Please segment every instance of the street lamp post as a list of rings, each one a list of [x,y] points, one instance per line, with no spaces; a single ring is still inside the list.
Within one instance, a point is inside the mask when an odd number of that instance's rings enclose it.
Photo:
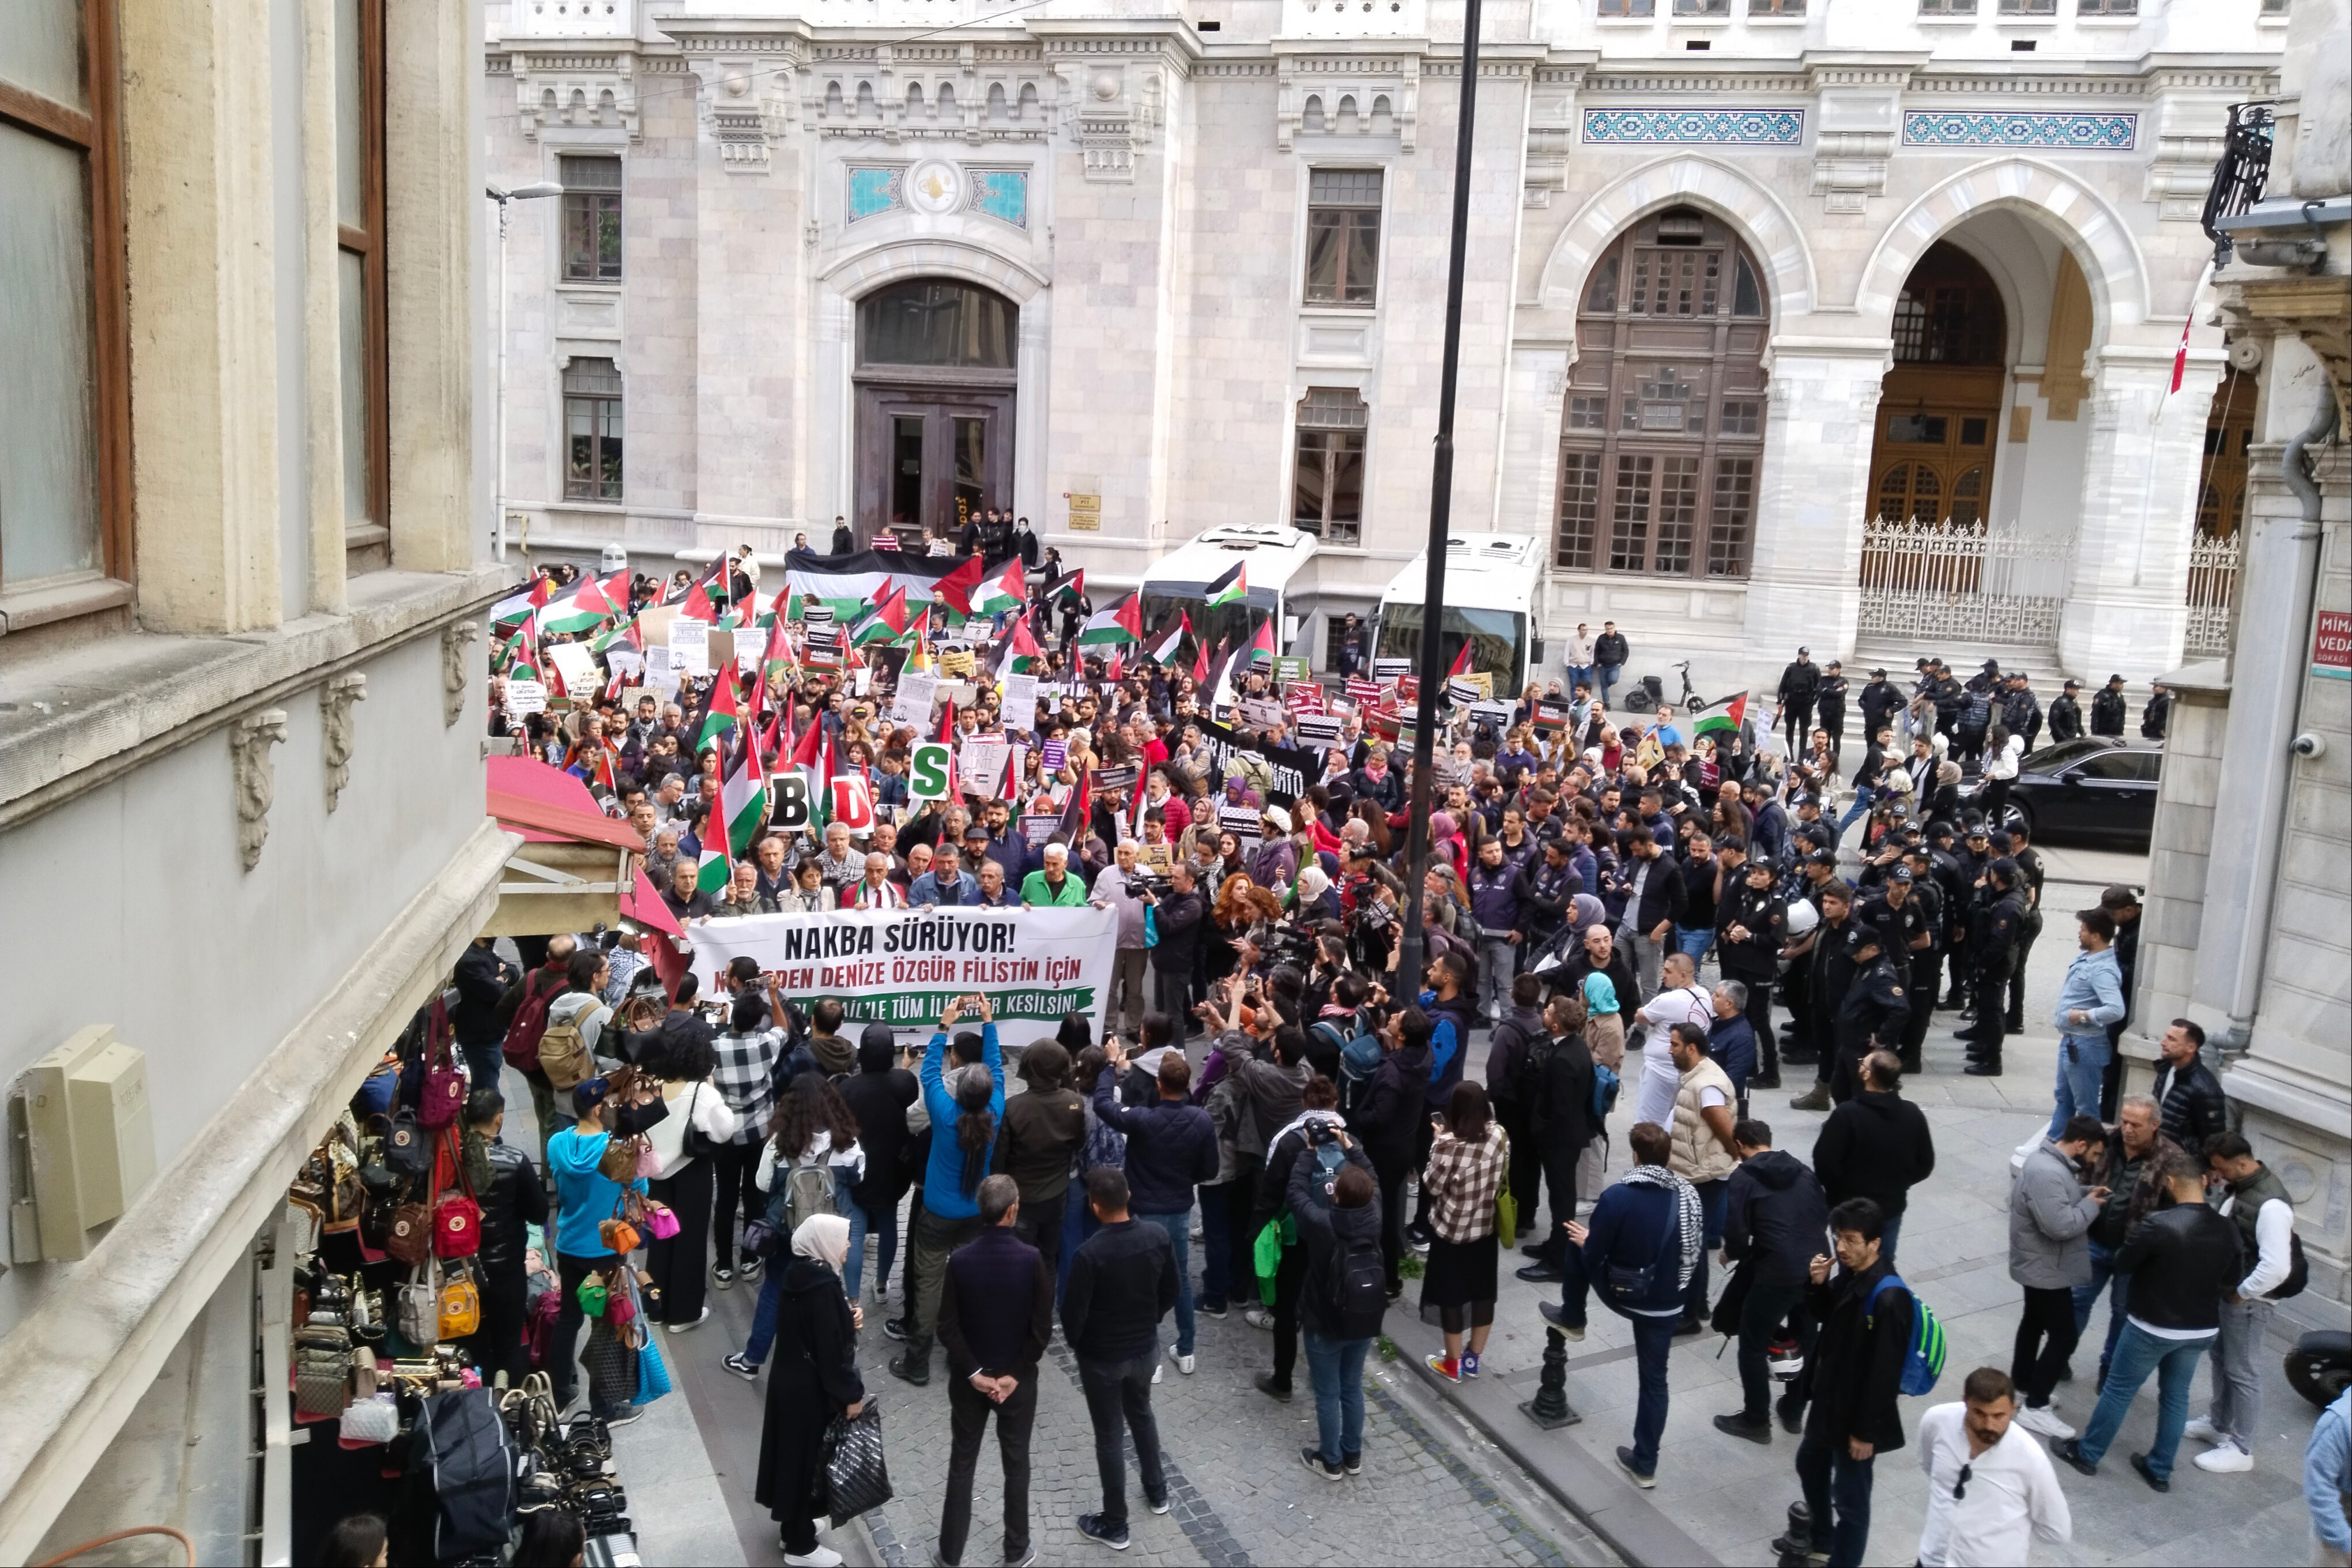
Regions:
[[[1454,451],[1454,439],[1474,140],[1481,0],[1465,0],[1450,255],[1418,672],[1418,693],[1409,816],[1410,853],[1398,966],[1399,983],[1407,996],[1420,989],[1424,942],[1423,900],[1428,864],[1433,741],[1439,689],[1446,675],[1442,658],[1444,584]]]
[[[507,243],[509,229],[509,204],[512,201],[560,196],[564,193],[562,184],[541,180],[507,190],[494,185],[486,186],[486,196],[498,204],[499,224],[498,338],[496,440],[496,495],[494,542],[496,559],[502,563],[506,561],[507,440],[506,418],[508,337],[507,327]]]

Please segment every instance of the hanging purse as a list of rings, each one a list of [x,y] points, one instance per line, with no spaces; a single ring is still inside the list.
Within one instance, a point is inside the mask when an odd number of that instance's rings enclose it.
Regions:
[[[424,1176],[430,1167],[431,1152],[426,1131],[420,1127],[415,1112],[404,1109],[393,1118],[384,1140],[383,1159],[385,1165],[395,1178],[412,1180]]]
[[[601,1222],[599,1229],[600,1239],[608,1251],[620,1256],[625,1256],[635,1251],[642,1243],[642,1237],[635,1227],[624,1219],[615,1218]]]
[[[467,1090],[465,1079],[454,1063],[445,1002],[437,994],[430,1008],[425,1069],[415,1118],[421,1127],[434,1131],[458,1121]]]
[[[439,1339],[440,1291],[436,1272],[429,1260],[418,1267],[410,1283],[398,1288],[397,1327],[401,1336],[415,1348],[428,1353]]]
[[[576,1296],[584,1314],[588,1317],[601,1319],[605,1315],[609,1305],[609,1291],[602,1277],[593,1271],[583,1277],[576,1289]]]
[[[640,1314],[640,1305],[635,1296],[633,1279],[625,1268],[616,1268],[608,1272],[608,1296],[604,1321],[618,1330],[635,1322]]]
[[[625,1136],[616,1133],[609,1137],[597,1166],[601,1174],[625,1186],[634,1182],[639,1174],[639,1164],[645,1141],[640,1136]]]
[[[390,1392],[356,1396],[351,1405],[342,1412],[340,1435],[344,1442],[369,1444],[387,1444],[399,1434],[399,1415],[397,1401]]]
[[[435,1206],[434,1251],[442,1258],[460,1258],[474,1256],[480,1247],[481,1209],[474,1195],[474,1183],[461,1152],[447,1150],[446,1144],[456,1140],[454,1134],[445,1141],[445,1152],[459,1190],[442,1196]]]
[[[413,1203],[401,1205],[394,1212],[383,1250],[394,1260],[412,1268],[424,1264],[433,1252],[435,1229],[433,1211],[425,1205]]]
[[[664,1294],[660,1286],[655,1282],[649,1271],[638,1268],[635,1274],[638,1295],[646,1316],[656,1322],[664,1319]]]
[[[657,1203],[648,1203],[646,1207],[646,1232],[653,1240],[666,1240],[675,1238],[680,1232],[680,1224],[674,1211],[667,1205]]]
[[[480,1327],[480,1300],[478,1287],[470,1270],[461,1268],[451,1273],[444,1282],[439,1294],[438,1311],[438,1336],[443,1342],[462,1339],[475,1334]]]

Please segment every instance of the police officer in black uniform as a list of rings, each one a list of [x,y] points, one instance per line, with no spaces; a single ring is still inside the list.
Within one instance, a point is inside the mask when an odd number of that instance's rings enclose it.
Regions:
[[[1839,660],[1832,659],[1824,668],[1816,694],[1816,727],[1824,731],[1828,740],[1832,768],[1842,768],[1842,752],[1849,683]]]
[[[1895,718],[1908,704],[1900,690],[1889,681],[1885,668],[1874,668],[1870,672],[1870,679],[1859,694],[1858,706],[1865,739],[1875,734],[1879,729],[1893,727]]]
[[[2124,676],[2111,673],[2106,685],[2094,696],[2090,727],[2093,734],[2118,738],[2124,736],[2128,710],[2124,692]]]
[[[1816,1053],[1816,1079],[1809,1092],[1790,1101],[1792,1109],[1826,1110],[1831,1108],[1830,1085],[1837,1057],[1835,1026],[1858,968],[1857,945],[1859,928],[1853,917],[1854,893],[1848,883],[1832,876],[1821,883],[1816,895],[1822,919],[1813,934],[1809,956],[1807,1037]]]
[[[2050,705],[2048,714],[2051,739],[2055,743],[2080,738],[2084,732],[2084,719],[2078,700],[2079,683],[2072,679],[2064,681],[2062,695]]]
[[[1906,848],[1903,870],[1910,875],[1910,891],[1904,903],[1916,911],[1916,920],[1927,941],[1922,945],[1915,936],[1908,943],[1907,960],[1912,984],[1911,1015],[1897,1054],[1907,1072],[1918,1070],[1922,1043],[1934,1012],[1948,921],[1944,890],[1933,872],[1932,852],[1922,844]]]
[[[2009,988],[2004,1028],[2008,1034],[2023,1033],[2023,1005],[2026,966],[2032,946],[2044,927],[2041,906],[2046,871],[2040,856],[2030,845],[2030,830],[2021,822],[2003,834],[1993,835],[1991,844],[1997,854],[2005,854],[2018,863],[2021,877],[2019,890],[2024,908],[2024,917]]]
[[[1770,996],[1786,936],[1786,904],[1774,889],[1778,871],[1769,857],[1737,863],[1744,853],[1734,840],[1718,848],[1717,858],[1723,864],[1716,914],[1717,951],[1723,977],[1740,982],[1748,991],[1745,1013],[1755,1033],[1759,1056],[1758,1070],[1749,1079],[1750,1089],[1779,1088],[1779,1047],[1770,1024]]]
[[[1971,907],[1967,945],[1972,950],[1971,965],[1975,1016],[1969,1026],[1958,1032],[1958,1037],[1969,1042],[1968,1075],[2000,1076],[2008,987],[2024,918],[2021,872],[2015,860],[2001,857],[1987,868],[1979,898]]]
[[[1953,857],[1957,870],[1958,899],[1947,907],[1955,913],[1955,940],[1951,947],[1950,990],[1946,1005],[1970,1008],[1976,959],[1969,945],[1967,925],[1969,909],[1977,902],[1986,868],[1993,858],[1987,831],[1979,818],[1966,824],[1963,842],[1954,847]]]
[[[2002,726],[2011,734],[2022,737],[2028,754],[2035,750],[2043,723],[2042,709],[2032,690],[2025,671],[2011,670],[2005,678],[2007,688],[2001,698]]]
[[[1883,918],[1890,912],[1884,904],[1865,907],[1847,921],[1853,972],[1833,1023],[1834,1059],[1829,1091],[1834,1104],[1844,1104],[1861,1089],[1861,1060],[1870,1050],[1895,1044],[1909,1016],[1909,987],[1894,954],[1900,937],[1896,923]]]
[[[1907,1072],[1918,1071],[1919,1046],[1932,1014],[1936,974],[1931,967],[1922,986],[1919,973],[1923,957],[1930,966],[1936,962],[1940,908],[1931,878],[1923,885],[1908,856],[1887,872],[1880,900],[1868,910],[1887,938],[1887,957],[1902,973],[1907,990],[1906,1013],[1895,1047]]]

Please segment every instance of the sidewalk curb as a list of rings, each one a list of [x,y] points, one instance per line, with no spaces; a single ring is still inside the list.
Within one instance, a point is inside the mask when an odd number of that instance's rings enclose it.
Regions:
[[[1517,1411],[1517,1393],[1500,1378],[1483,1386],[1453,1384],[1430,1373],[1422,1357],[1442,1347],[1442,1337],[1400,1301],[1387,1331],[1410,1371],[1628,1563],[1691,1565],[1695,1568],[1715,1568],[1721,1561],[1624,1480],[1614,1466],[1598,1462],[1570,1439],[1547,1445],[1533,1440],[1544,1436]]]

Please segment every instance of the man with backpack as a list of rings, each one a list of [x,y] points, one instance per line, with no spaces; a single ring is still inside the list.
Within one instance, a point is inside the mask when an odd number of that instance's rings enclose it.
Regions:
[[[1543,1014],[1544,1032],[1529,1047],[1520,1063],[1528,1141],[1533,1146],[1550,1200],[1550,1225],[1524,1252],[1536,1261],[1517,1270],[1517,1278],[1538,1284],[1561,1279],[1569,1224],[1576,1218],[1579,1165],[1585,1148],[1602,1132],[1607,1112],[1599,1077],[1607,1074],[1606,1101],[1613,1105],[1617,1076],[1594,1063],[1583,1038],[1584,1005],[1579,997],[1564,993],[1550,999]],[[1532,1184],[1519,1200],[1531,1231],[1538,1194]]]
[[[1339,1162],[1339,1143],[1323,1134],[1345,1126],[1337,1108],[1337,1086],[1319,1074],[1311,1074],[1304,1083],[1300,1112],[1271,1138],[1246,1227],[1253,1242],[1270,1226],[1281,1226],[1270,1323],[1274,1340],[1274,1368],[1255,1380],[1258,1390],[1283,1403],[1290,1402],[1298,1342],[1301,1293],[1307,1260],[1287,1198],[1294,1169],[1311,1152],[1322,1157],[1327,1177]]]
[[[560,1123],[553,1088],[540,1064],[540,1046],[551,1004],[566,990],[570,963],[578,944],[571,934],[558,934],[547,939],[544,961],[514,983],[498,1003],[496,1021],[502,1029],[501,1054],[506,1061],[523,1073],[530,1088],[535,1124],[539,1129],[544,1155],[547,1142]]]
[[[1589,1225],[1568,1223],[1562,1301],[1540,1303],[1542,1317],[1572,1341],[1585,1338],[1588,1296],[1597,1292],[1605,1307],[1628,1320],[1634,1332],[1639,1392],[1632,1447],[1617,1447],[1615,1459],[1638,1489],[1654,1488],[1661,1440],[1668,1414],[1667,1359],[1689,1284],[1696,1271],[1704,1226],[1700,1196],[1688,1182],[1668,1170],[1673,1135],[1658,1122],[1637,1122],[1628,1136],[1636,1164],[1599,1195]]]
[[[1801,1161],[1771,1146],[1772,1131],[1761,1120],[1738,1121],[1733,1132],[1740,1161],[1727,1185],[1721,1225],[1725,1253],[1737,1270],[1715,1310],[1717,1329],[1736,1332],[1743,1402],[1740,1412],[1715,1416],[1717,1430],[1759,1444],[1770,1444],[1769,1350],[1783,1323],[1792,1319],[1800,1353],[1809,1355],[1813,1336],[1810,1318],[1801,1310],[1810,1264],[1827,1225],[1828,1205],[1818,1179]]]
[[[1834,1279],[1831,1257],[1818,1254],[1810,1260],[1806,1310],[1821,1328],[1790,1398],[1781,1405],[1783,1425],[1790,1425],[1793,1406],[1807,1407],[1795,1463],[1809,1516],[1806,1531],[1792,1530],[1771,1544],[1785,1560],[1835,1568],[1860,1568],[1868,1542],[1874,1457],[1905,1446],[1897,1394],[1925,1393],[1941,1366],[1941,1328],[1919,1305],[1880,1250],[1885,1219],[1877,1203],[1854,1197],[1836,1205],[1829,1214],[1836,1257]]]
[[[1511,981],[1510,1005],[1493,1027],[1486,1070],[1486,1080],[1496,1121],[1502,1126],[1512,1148],[1506,1180],[1522,1212],[1531,1212],[1538,1196],[1541,1168],[1536,1139],[1530,1133],[1528,1104],[1522,1094],[1523,1086],[1533,1080],[1524,1068],[1537,1043],[1547,1039],[1542,1014],[1537,1005],[1542,996],[1542,978],[1530,973],[1517,975]]]
[[[1382,1225],[1378,1184],[1367,1155],[1343,1129],[1318,1120],[1304,1128],[1305,1150],[1290,1162],[1286,1195],[1305,1255],[1299,1309],[1317,1408],[1318,1442],[1301,1451],[1306,1467],[1329,1482],[1360,1473],[1363,1424],[1363,1366],[1383,1321],[1387,1302],[1381,1242]]]

